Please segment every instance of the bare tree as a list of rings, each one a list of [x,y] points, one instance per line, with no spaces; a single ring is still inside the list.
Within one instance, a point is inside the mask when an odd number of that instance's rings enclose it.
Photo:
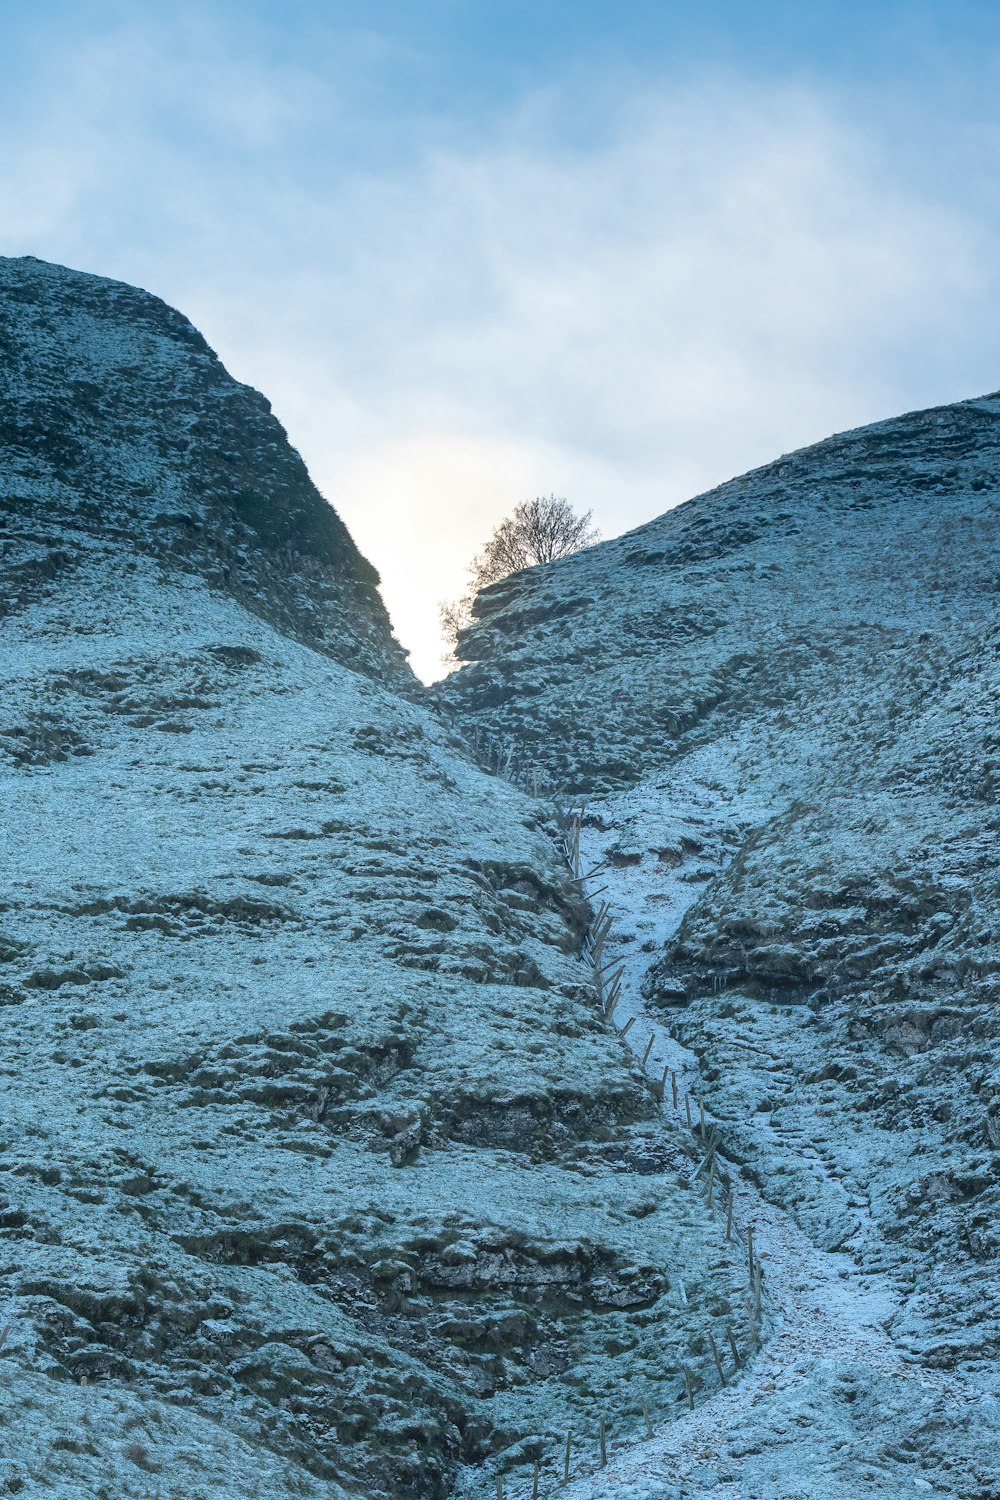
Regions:
[[[453,660],[459,632],[471,623],[473,601],[480,590],[515,572],[571,554],[596,542],[600,534],[591,524],[592,510],[578,516],[567,500],[553,494],[523,502],[497,526],[488,541],[469,566],[470,586],[459,600],[443,602],[439,607],[442,628],[448,647],[447,660]]]

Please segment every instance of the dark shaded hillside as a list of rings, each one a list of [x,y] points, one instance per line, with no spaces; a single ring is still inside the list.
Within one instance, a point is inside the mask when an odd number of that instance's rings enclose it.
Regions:
[[[841,736],[838,754],[868,756],[870,742],[892,732],[894,718],[918,708],[948,679],[952,661],[974,651],[995,615],[998,590],[997,533],[1000,504],[1000,395],[903,417],[846,434],[783,458],[665,514],[635,531],[562,561],[513,576],[484,591],[458,649],[467,666],[440,685],[441,698],[471,722],[514,744],[524,760],[550,767],[561,786],[585,792],[623,786],[691,749],[774,713],[823,734],[834,731],[838,693],[850,704],[850,719],[870,714],[866,734]]]
[[[5,546],[5,613],[58,588],[58,581],[102,545],[122,545],[190,572],[301,641],[369,674],[401,685],[412,681],[378,594],[376,572],[357,550],[335,511],[322,499],[263,395],[232,380],[195,328],[179,313],[137,288],[34,260],[0,258],[0,534]]]
[[[1000,396],[991,396],[845,433],[735,480],[627,535],[555,564],[511,577],[482,594],[461,648],[468,663],[438,690],[470,738],[489,736],[525,767],[543,766],[554,784],[584,800],[595,847],[636,891],[622,943],[647,941],[642,988],[677,1040],[692,1049],[730,1154],[823,1250],[845,1252],[886,1291],[886,1328],[917,1368],[952,1372],[981,1393],[995,1389],[1000,1345],[1000,436]]]
[[[613,1403],[617,1436],[641,1430],[643,1399],[661,1416],[681,1406],[690,1351],[728,1312],[741,1281],[741,1257],[690,1183],[687,1142],[659,1118],[652,1091],[595,1002],[592,971],[578,953],[589,913],[546,831],[548,808],[476,768],[428,708],[392,640],[371,571],[309,481],[262,398],[231,381],[186,320],[143,293],[33,261],[0,264],[0,323],[6,337],[0,461],[0,1013],[0,1493],[124,1500],[357,1495],[430,1500],[493,1489],[493,1467],[554,1474],[567,1427],[591,1436]]]

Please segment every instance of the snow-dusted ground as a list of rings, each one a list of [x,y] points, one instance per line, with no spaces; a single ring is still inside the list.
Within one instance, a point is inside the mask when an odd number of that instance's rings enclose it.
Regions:
[[[461,648],[468,663],[438,689],[467,729],[575,799],[589,797],[590,840],[619,862],[603,879],[620,909],[629,989],[615,1015],[622,1024],[642,997],[687,1053],[687,1075],[721,1128],[726,1157],[763,1196],[761,1243],[770,1235],[769,1298],[779,1321],[781,1270],[766,1221],[777,1210],[800,1241],[787,1278],[803,1311],[775,1327],[826,1326],[821,1353],[780,1367],[805,1373],[757,1393],[743,1458],[727,1448],[718,1461],[755,1495],[910,1494],[912,1475],[948,1495],[996,1500],[1000,1488],[1000,1188],[1000,637],[995,570],[1000,538],[1000,397],[994,395],[892,419],[784,456],[613,540],[484,590]],[[638,1018],[625,1039],[644,1053],[650,1022]]]
[[[543,808],[460,757],[429,713],[293,641],[186,575],[167,579],[146,559],[94,557],[57,596],[6,622],[0,645],[3,867],[4,1145],[0,1288],[16,1310],[0,1359],[0,1477],[31,1493],[114,1495],[342,1493],[342,1485],[450,1484],[458,1458],[482,1459],[526,1433],[551,1451],[565,1421],[594,1429],[600,1405],[663,1386],[676,1399],[678,1351],[705,1325],[705,1307],[675,1308],[672,1277],[680,1264],[713,1304],[730,1291],[731,1268],[715,1264],[710,1217],[696,1193],[676,1192],[671,1139],[650,1120],[649,1096],[592,1004],[571,891],[539,822]],[[212,1464],[249,1473],[261,1448],[253,1487],[221,1489]],[[84,1401],[94,1430],[70,1436]]]
[[[499,1469],[518,1496],[537,1456],[543,1495],[557,1488],[566,1429],[573,1431],[571,1496],[817,1500],[920,1494],[998,1500],[1000,1465],[1000,1029],[1000,626],[996,613],[1000,399],[986,398],[881,424],[785,458],[615,541],[494,587],[466,644],[480,658],[439,690],[468,731],[507,741],[521,768],[592,800],[582,842],[617,919],[602,955],[624,971],[612,1030],[579,952],[587,915],[552,847],[546,807],[474,766],[407,672],[365,564],[259,395],[233,383],[184,318],[137,290],[29,261],[0,261],[0,701],[0,991],[5,1037],[0,1072],[0,1490],[100,1500],[308,1494],[492,1496]],[[721,1136],[721,1179],[702,1173],[701,1106]],[[766,1271],[758,1316],[748,1274],[750,1228]],[[725,1188],[734,1188],[737,1234],[727,1238]]]
[[[675,1039],[662,1010],[650,1011],[640,992],[653,952],[660,953],[710,879],[721,871],[740,836],[766,818],[768,809],[747,796],[727,795],[712,776],[718,769],[710,750],[694,756],[680,776],[659,776],[621,793],[591,800],[582,811],[581,864],[612,909],[615,920],[601,960],[623,974],[621,995],[613,1015],[634,1054],[658,1080],[667,1066],[677,1084],[677,1103],[668,1080],[663,1114],[686,1127],[690,1100],[704,1102],[708,1129],[719,1124],[724,1176],[734,1199],[734,1231],[745,1245],[748,1226],[766,1275],[763,1340],[745,1368],[738,1371],[724,1349],[729,1384],[649,1437],[611,1444],[606,1468],[588,1461],[559,1493],[569,1500],[664,1500],[710,1493],[719,1500],[818,1500],[931,1495],[964,1498],[1000,1494],[1000,1471],[992,1467],[1000,1450],[1000,1401],[967,1378],[930,1369],[901,1349],[886,1330],[902,1307],[895,1282],[844,1252],[822,1250],[737,1162],[726,1159],[726,1119],[716,1121],[696,1055]],[[766,1114],[747,1128],[769,1131]],[[765,1066],[779,1067],[750,1042]]]
[[[474,765],[405,670],[366,565],[308,479],[262,398],[232,382],[185,319],[139,291],[37,263],[0,261],[0,332],[11,355],[0,371],[0,1008],[0,1493],[84,1500],[480,1495],[495,1463],[521,1472],[540,1451],[550,1477],[566,1425],[593,1439],[605,1411],[616,1436],[641,1428],[643,1397],[660,1420],[685,1398],[681,1364],[730,1316],[742,1269],[688,1173],[682,1133],[665,1125],[631,1055],[601,1018],[580,946],[588,913],[547,833],[548,807]]]

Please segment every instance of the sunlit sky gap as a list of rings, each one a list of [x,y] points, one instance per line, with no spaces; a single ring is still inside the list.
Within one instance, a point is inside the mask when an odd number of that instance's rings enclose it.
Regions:
[[[0,3],[0,250],[41,256],[146,286],[190,315],[233,372],[266,392],[320,485],[379,569],[396,630],[424,677],[440,671],[436,600],[462,592],[464,566],[498,519],[523,497],[563,493],[612,536],[734,473],[847,426],[1000,387],[1000,7],[992,3],[769,4],[578,3],[205,3],[195,6]]]

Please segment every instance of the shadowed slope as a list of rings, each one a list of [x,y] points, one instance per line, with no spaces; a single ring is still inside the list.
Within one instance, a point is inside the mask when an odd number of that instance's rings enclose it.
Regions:
[[[774,1203],[789,1209],[820,1250],[848,1253],[886,1299],[885,1325],[904,1360],[961,1378],[970,1399],[995,1391],[1000,1339],[1000,734],[1000,397],[990,396],[845,433],[731,482],[634,532],[559,563],[511,577],[483,594],[462,645],[468,664],[438,690],[470,735],[486,736],[588,803],[586,822],[612,866],[633,880],[626,938],[649,949],[637,979],[678,1040],[697,1054],[703,1086],[727,1146]],[[914,1434],[912,1452],[952,1494],[981,1495],[960,1436],[930,1424]],[[1000,1447],[977,1448],[975,1473],[996,1472]],[[812,1493],[796,1472],[776,1495]],[[876,1444],[881,1417],[874,1397],[867,1432]]]
[[[599,1011],[579,945],[589,914],[545,831],[546,807],[476,768],[411,690],[367,569],[256,395],[232,383],[187,322],[144,294],[55,267],[4,264],[0,316],[8,343],[1,492],[7,529],[0,564],[6,610],[0,625],[0,991],[5,1034],[0,1089],[0,1297],[9,1324],[0,1351],[0,1491],[72,1497],[441,1496],[493,1488],[481,1464],[526,1465],[537,1451],[550,1477],[567,1426],[595,1441],[600,1414],[613,1409],[619,1433],[641,1425],[640,1400],[669,1412],[683,1399],[682,1361],[730,1306],[741,1268],[695,1189],[680,1134],[659,1124],[649,1088]]]
[[[192,573],[298,639],[366,673],[404,685],[413,683],[377,592],[377,573],[358,551],[335,511],[322,499],[263,395],[232,380],[193,325],[158,299],[133,287],[35,260],[0,258],[0,524],[5,545],[5,613],[57,587],[57,580],[100,546],[123,546]]]

